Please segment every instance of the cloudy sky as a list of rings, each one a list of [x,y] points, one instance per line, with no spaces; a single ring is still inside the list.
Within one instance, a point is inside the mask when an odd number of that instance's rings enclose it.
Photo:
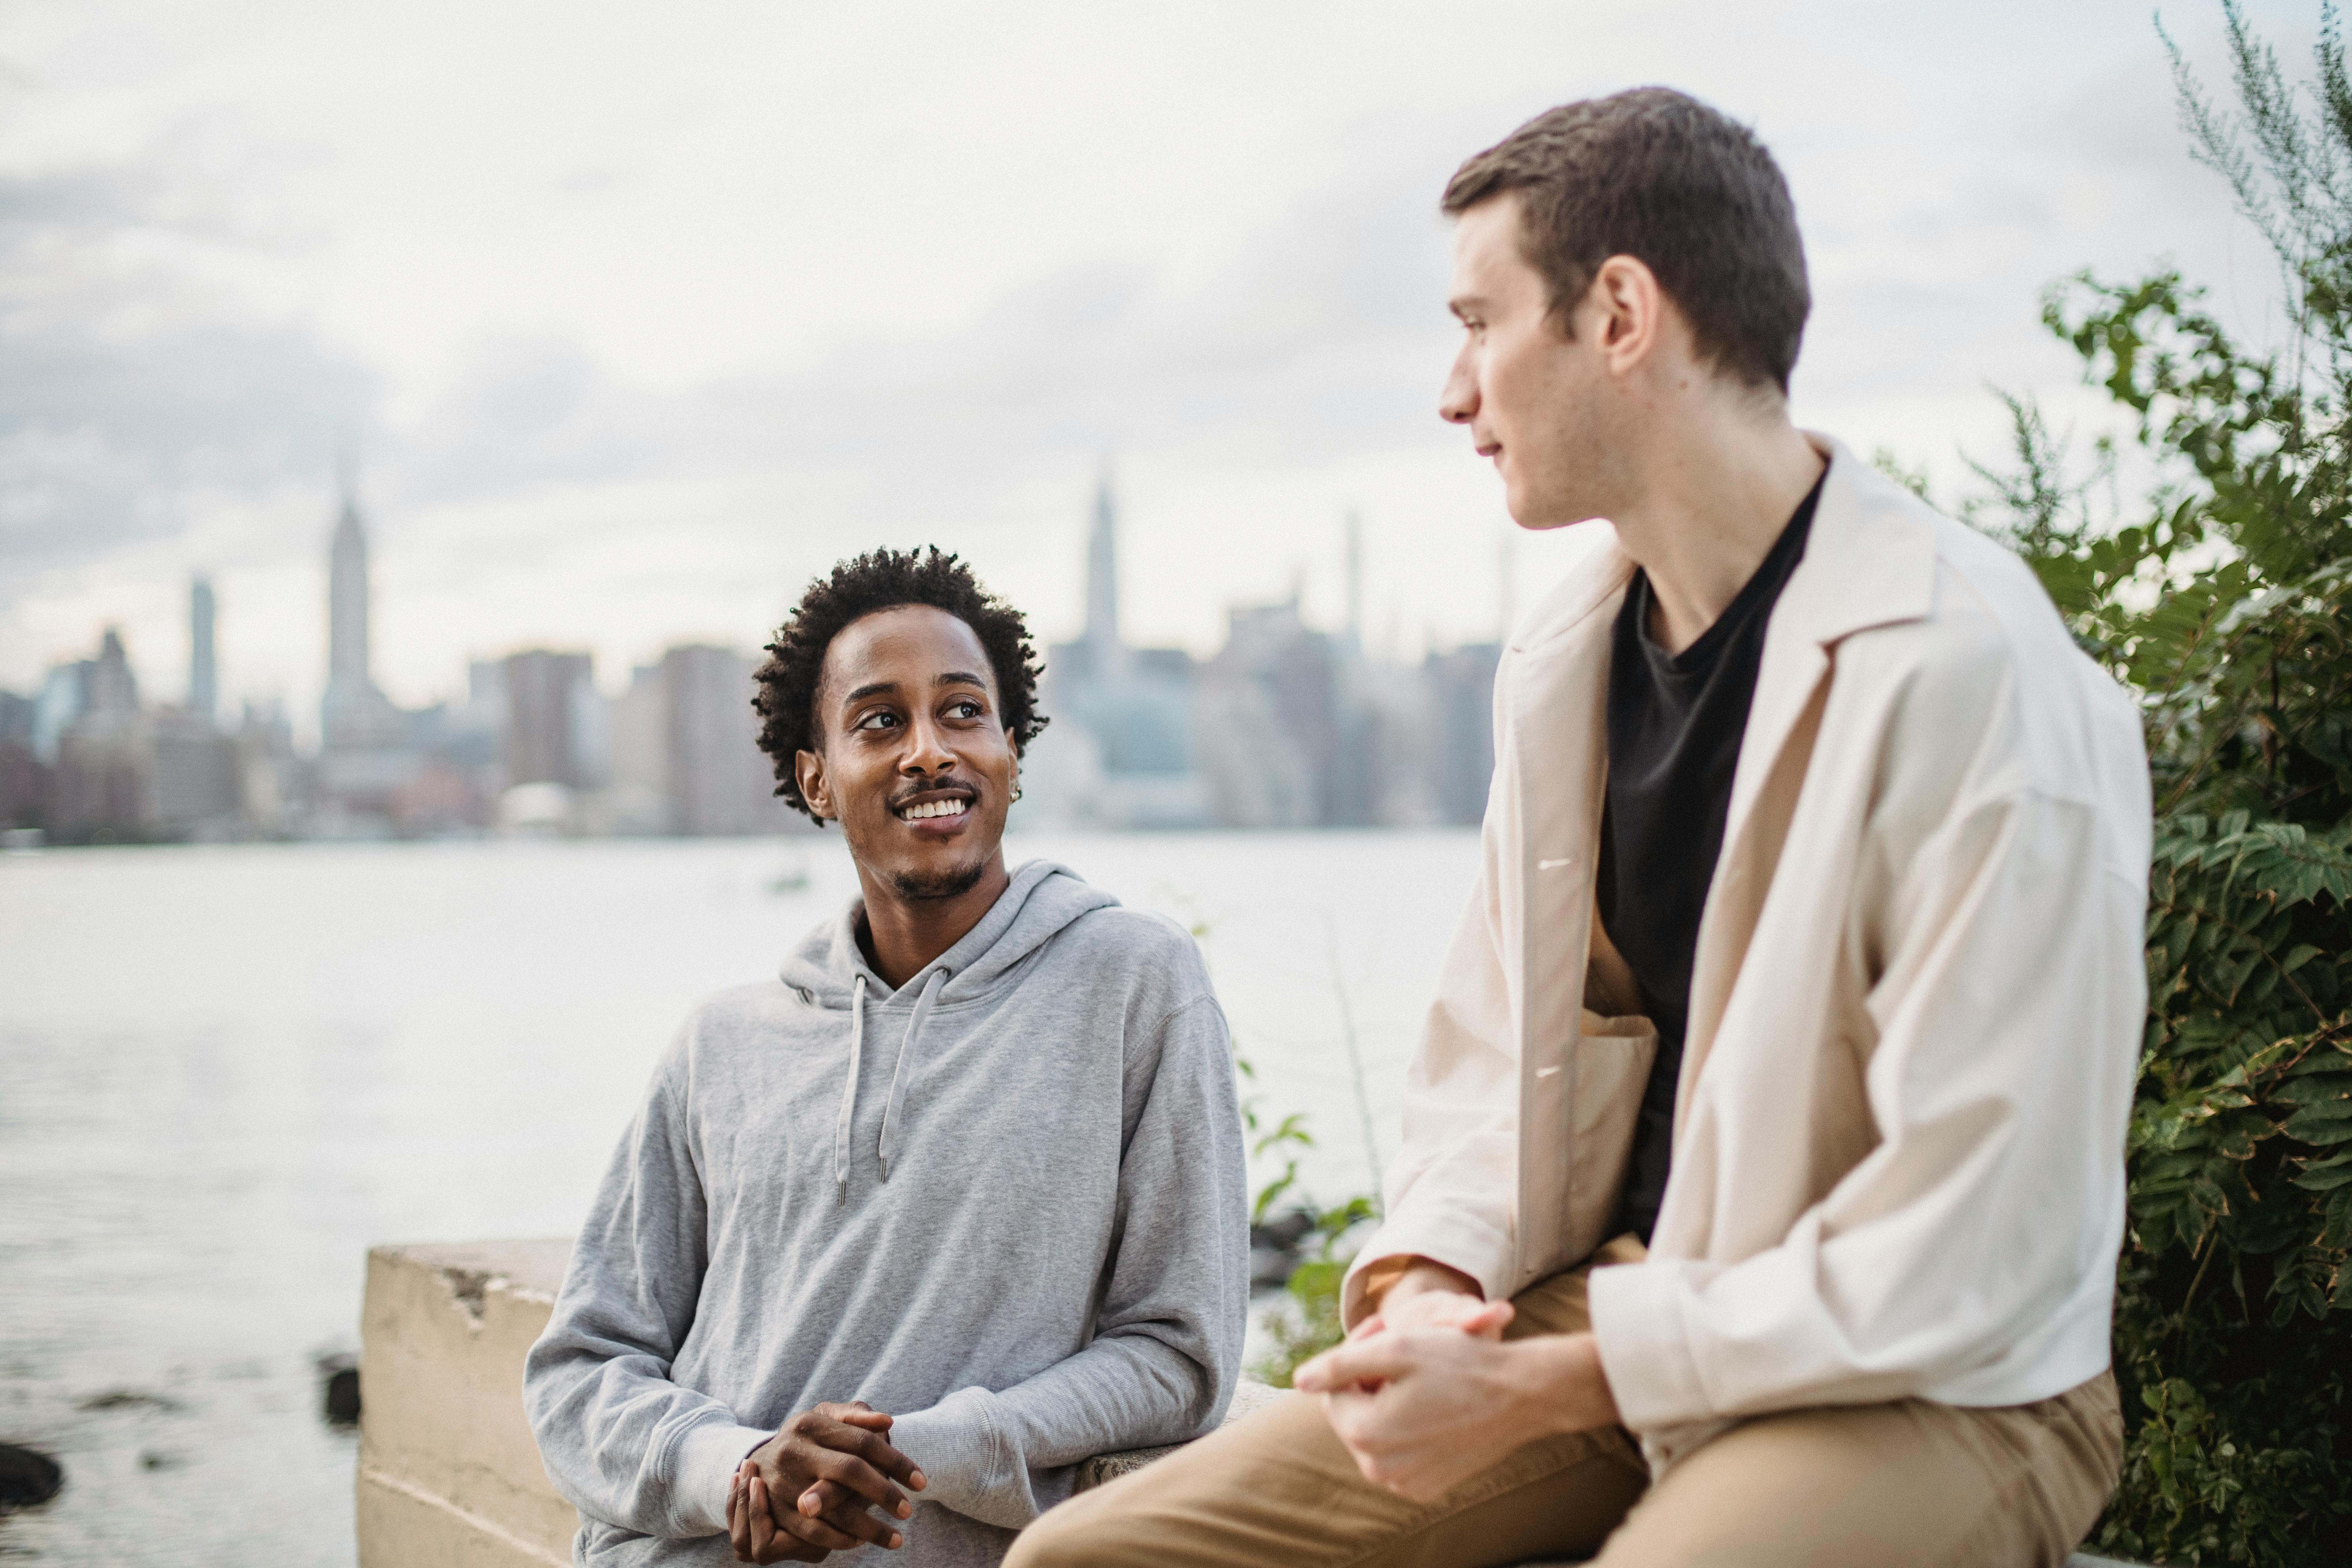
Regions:
[[[1687,88],[1758,128],[1788,171],[1807,238],[1817,304],[1794,394],[1801,421],[1924,464],[1957,492],[1960,451],[1999,447],[1998,384],[2091,416],[2070,358],[2037,327],[2040,289],[2079,267],[2134,274],[2168,257],[2211,285],[2225,314],[2260,333],[2274,290],[2267,255],[2184,151],[2147,0],[1735,3],[1002,5],[813,5],[798,0],[309,5],[16,2],[0,6],[0,684],[22,689],[120,623],[152,692],[181,691],[188,574],[217,583],[226,691],[314,704],[324,660],[324,554],[339,451],[353,451],[375,548],[379,678],[402,700],[423,701],[461,681],[463,659],[536,644],[593,647],[607,687],[671,640],[756,641],[814,571],[874,542],[958,548],[1055,637],[1076,626],[1086,503],[1106,462],[1123,502],[1127,623],[1138,637],[1214,647],[1226,604],[1304,589],[1311,617],[1337,619],[1340,518],[1363,516],[1371,636],[1400,649],[1492,633],[1507,531],[1495,479],[1432,411],[1454,333],[1442,306],[1449,237],[1433,201],[1458,160],[1555,101],[1655,80]],[[1558,573],[1574,540],[1522,537],[1508,553],[1521,605]],[[2248,9],[2299,66],[2316,5],[2279,0]],[[2219,5],[2169,4],[2165,25],[2213,70]]]

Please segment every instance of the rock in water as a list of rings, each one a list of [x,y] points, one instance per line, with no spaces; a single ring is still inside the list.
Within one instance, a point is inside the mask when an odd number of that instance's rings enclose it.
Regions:
[[[0,1510],[45,1503],[58,1493],[63,1482],[63,1470],[54,1459],[34,1449],[0,1442]]]
[[[329,1422],[339,1425],[355,1424],[361,1416],[361,1394],[359,1374],[356,1367],[345,1366],[330,1370],[324,1384],[324,1414]]]

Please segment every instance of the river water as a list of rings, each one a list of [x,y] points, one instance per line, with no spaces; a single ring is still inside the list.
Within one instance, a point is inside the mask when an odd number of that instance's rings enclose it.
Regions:
[[[0,1436],[58,1455],[67,1489],[47,1507],[0,1518],[0,1563],[348,1568],[355,1438],[322,1421],[315,1357],[354,1350],[365,1248],[376,1243],[570,1233],[669,1032],[699,994],[770,973],[784,947],[849,898],[855,878],[835,837],[770,840],[173,847],[0,855]],[[1056,858],[1125,900],[1198,925],[1262,1116],[1305,1110],[1318,1144],[1301,1163],[1306,1186],[1327,1202],[1371,1186],[1373,1160],[1394,1148],[1402,1067],[1477,861],[1473,832],[1015,837],[1009,855]],[[1371,1149],[1349,1064],[1351,1032],[1365,1069]]]

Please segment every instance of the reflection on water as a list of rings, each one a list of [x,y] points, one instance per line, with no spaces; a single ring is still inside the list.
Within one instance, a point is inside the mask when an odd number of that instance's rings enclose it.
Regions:
[[[47,1507],[0,1520],[0,1563],[349,1565],[353,1434],[321,1420],[317,1360],[354,1349],[364,1249],[373,1242],[558,1234],[572,1230],[656,1053],[696,995],[770,973],[785,944],[846,899],[855,880],[835,838],[787,840],[131,849],[0,857],[0,1439],[35,1444],[65,1461],[68,1486]],[[1472,834],[1031,837],[1012,854],[1057,858],[1130,902],[1208,925],[1211,964],[1266,1109],[1311,1110],[1319,1144],[1302,1166],[1308,1187],[1328,1199],[1369,1184],[1335,973],[1364,1051],[1378,1140],[1391,1150],[1402,1065],[1477,858]]]

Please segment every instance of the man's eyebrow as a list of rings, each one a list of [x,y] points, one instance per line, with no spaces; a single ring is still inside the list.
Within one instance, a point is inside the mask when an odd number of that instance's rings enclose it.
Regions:
[[[1479,308],[1485,301],[1476,294],[1465,294],[1448,300],[1447,309],[1458,319],[1464,318],[1466,312]]]
[[[885,681],[869,683],[852,689],[841,700],[845,706],[872,696],[896,693],[899,689],[897,682]],[[988,684],[979,674],[964,671],[947,671],[936,678],[935,685],[967,685],[979,688],[984,692]]]

